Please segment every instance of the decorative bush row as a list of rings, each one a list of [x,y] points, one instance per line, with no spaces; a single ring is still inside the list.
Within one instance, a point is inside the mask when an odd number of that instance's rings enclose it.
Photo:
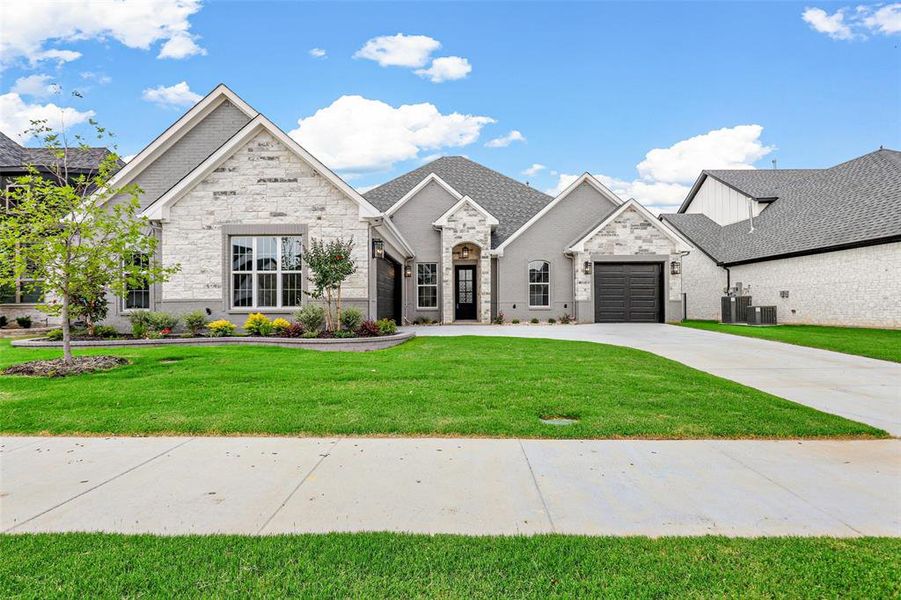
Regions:
[[[24,329],[28,329],[32,327],[32,318],[27,315],[23,315],[14,319],[19,327]],[[3,328],[7,326],[9,322],[7,317],[4,315],[0,315],[0,328]]]
[[[558,318],[560,319],[553,318],[549,318],[546,322],[551,325],[555,324],[559,321],[562,324],[570,324],[575,322],[574,317],[567,313],[565,313]],[[502,325],[506,322],[504,313],[500,311],[492,321],[495,324]],[[532,318],[529,322],[533,324],[539,324],[540,320],[537,318]],[[520,319],[514,319],[510,322],[513,324],[517,324],[521,323]]]

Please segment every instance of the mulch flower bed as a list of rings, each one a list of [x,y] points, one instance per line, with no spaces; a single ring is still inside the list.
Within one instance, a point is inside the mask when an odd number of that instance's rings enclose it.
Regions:
[[[17,375],[47,377],[61,377],[110,370],[129,363],[127,359],[111,356],[82,356],[74,358],[72,363],[66,364],[63,359],[45,360],[32,361],[10,366],[2,372],[6,375]]]

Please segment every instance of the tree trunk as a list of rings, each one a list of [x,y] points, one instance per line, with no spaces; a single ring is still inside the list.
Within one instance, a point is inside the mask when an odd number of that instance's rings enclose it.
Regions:
[[[336,313],[338,330],[342,327],[341,314],[342,310],[341,305],[341,290],[340,285],[336,291]]]
[[[332,308],[331,291],[327,288],[325,293],[326,303],[326,323],[327,331],[331,332],[334,331],[333,322],[332,312]]]
[[[67,293],[63,294],[61,317],[62,321],[63,345],[64,363],[69,364],[73,363],[73,357],[71,347],[71,333],[69,321],[69,298]]]

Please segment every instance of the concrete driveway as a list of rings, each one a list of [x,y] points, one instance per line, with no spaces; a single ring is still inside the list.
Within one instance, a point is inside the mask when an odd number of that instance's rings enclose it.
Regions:
[[[661,324],[587,324],[583,325],[458,325],[407,327],[420,336],[447,336],[476,335],[544,338],[587,341],[624,346],[645,350],[709,373],[741,383],[789,400],[886,430],[894,436],[901,436],[901,364],[777,342]]]
[[[209,533],[265,534],[340,531],[393,531],[471,534],[527,534],[552,532],[597,535],[828,535],[832,536],[901,535],[901,441],[711,441],[305,438],[50,438],[0,437],[0,530],[8,533],[83,531],[168,534]]]

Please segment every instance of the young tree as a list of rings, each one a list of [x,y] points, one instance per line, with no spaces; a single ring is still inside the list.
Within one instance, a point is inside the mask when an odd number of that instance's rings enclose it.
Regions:
[[[325,243],[320,240],[313,239],[305,252],[304,257],[311,273],[309,279],[312,285],[312,290],[308,293],[318,299],[324,299],[327,307],[326,315],[327,329],[332,332],[341,327],[341,288],[344,281],[356,271],[356,266],[351,257],[351,252],[353,248],[353,239],[345,240],[339,238]],[[334,316],[332,310],[333,302],[336,308]]]
[[[40,310],[61,316],[65,363],[72,364],[70,317],[83,307],[72,310],[76,298],[97,298],[99,290],[107,289],[117,296],[123,296],[129,286],[166,280],[178,267],[162,267],[157,261],[133,261],[135,255],[153,257],[157,242],[147,219],[139,215],[139,188],[134,184],[122,187],[110,186],[110,180],[120,165],[117,154],[111,152],[104,157],[97,168],[88,173],[70,171],[69,165],[79,156],[92,151],[80,136],[75,136],[76,144],[70,147],[64,134],[55,133],[44,121],[32,121],[31,134],[43,141],[42,164],[33,164],[8,192],[11,209],[0,217],[0,285],[13,285],[25,277],[39,287],[45,298]],[[92,120],[99,140],[110,136]]]

